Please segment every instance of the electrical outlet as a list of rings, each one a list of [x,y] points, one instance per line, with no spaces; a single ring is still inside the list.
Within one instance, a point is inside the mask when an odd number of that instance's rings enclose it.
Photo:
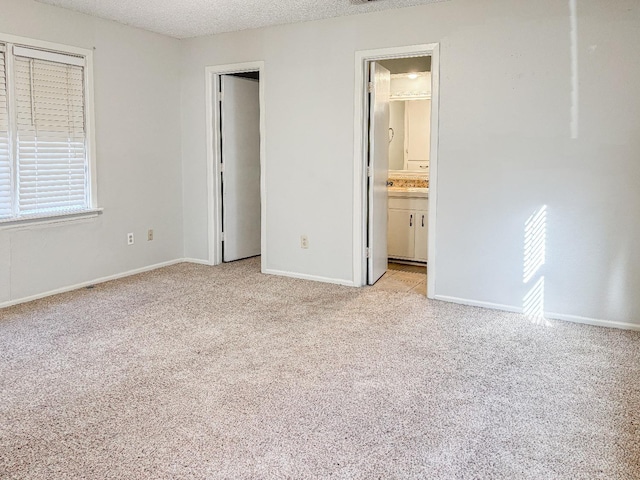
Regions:
[[[307,236],[306,235],[302,235],[300,238],[300,244],[302,249],[308,249],[309,247],[309,241]]]
[[[154,233],[153,229],[149,229],[148,232],[148,241],[153,241],[154,237]]]
[[[133,245],[134,243],[134,233],[128,233],[127,236],[127,244],[129,245]]]

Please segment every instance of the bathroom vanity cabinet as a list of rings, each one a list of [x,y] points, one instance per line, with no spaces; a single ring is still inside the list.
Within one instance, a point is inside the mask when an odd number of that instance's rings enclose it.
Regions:
[[[426,189],[407,189],[401,192],[393,192],[390,188],[389,196],[388,219],[388,258],[420,262],[427,262],[428,236],[428,194],[409,190],[428,190]]]

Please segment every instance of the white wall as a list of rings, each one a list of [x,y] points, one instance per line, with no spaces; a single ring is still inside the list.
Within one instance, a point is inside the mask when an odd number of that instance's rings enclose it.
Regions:
[[[267,268],[352,281],[354,51],[433,42],[441,43],[441,91],[436,280],[436,295],[520,308],[531,283],[523,284],[524,224],[530,215],[545,204],[548,210],[546,264],[536,277],[545,276],[545,309],[552,313],[640,324],[640,255],[634,247],[640,243],[640,69],[636,47],[640,42],[640,4],[635,0],[579,0],[577,23],[577,58],[572,58],[569,1],[541,0],[534,2],[456,0],[399,10],[219,35],[183,42],[182,115],[185,256],[207,259],[207,214],[204,66],[256,60],[265,60],[267,179]],[[572,110],[572,65],[577,62],[578,105]],[[578,138],[571,138],[572,111],[577,111]],[[299,235],[309,235],[310,249],[299,249]]]
[[[19,230],[0,230],[0,304],[103,277],[183,257],[181,166],[180,161],[180,81],[178,67],[181,45],[176,40],[27,0],[1,0],[0,32],[86,48],[95,48],[94,57],[98,200],[105,213],[97,218],[63,225]],[[136,233],[136,245],[126,246],[126,232]],[[154,242],[145,241],[148,227],[155,230]]]

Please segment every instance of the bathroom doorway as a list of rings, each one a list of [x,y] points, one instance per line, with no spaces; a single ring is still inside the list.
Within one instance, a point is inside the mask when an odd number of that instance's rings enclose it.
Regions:
[[[356,209],[356,226],[360,234],[355,243],[356,259],[354,265],[356,280],[360,285],[374,285],[395,290],[413,291],[432,297],[435,284],[435,207],[437,163],[438,65],[438,45],[418,46],[357,53],[357,83],[363,94],[356,108],[356,194],[362,209]]]

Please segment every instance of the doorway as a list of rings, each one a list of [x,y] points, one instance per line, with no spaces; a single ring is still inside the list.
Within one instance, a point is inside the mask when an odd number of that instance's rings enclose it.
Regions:
[[[435,224],[437,201],[438,91],[439,67],[438,44],[431,44],[361,52],[356,53],[356,119],[355,130],[356,142],[354,168],[355,187],[354,254],[354,283],[361,285],[374,285],[388,270],[391,275],[402,276],[397,265],[391,267],[389,260],[403,264],[428,265],[428,277],[418,277],[429,298],[433,298],[435,287]],[[402,133],[403,172],[396,166],[390,170],[390,145],[397,131],[390,125],[390,115],[397,115],[401,108],[404,122],[396,129]],[[405,67],[406,72],[394,72],[399,88],[391,87],[392,74],[389,68],[420,64],[420,60],[428,61],[430,68]],[[428,83],[428,89],[409,89],[407,81]],[[426,133],[420,137],[406,134],[417,127]],[[391,101],[406,100],[402,105],[396,102],[391,112]],[[398,235],[391,235],[389,228],[397,229]]]
[[[265,195],[264,106],[263,61],[206,68],[207,93],[208,207],[209,264],[214,265],[261,255],[262,272],[266,266],[265,251]]]

